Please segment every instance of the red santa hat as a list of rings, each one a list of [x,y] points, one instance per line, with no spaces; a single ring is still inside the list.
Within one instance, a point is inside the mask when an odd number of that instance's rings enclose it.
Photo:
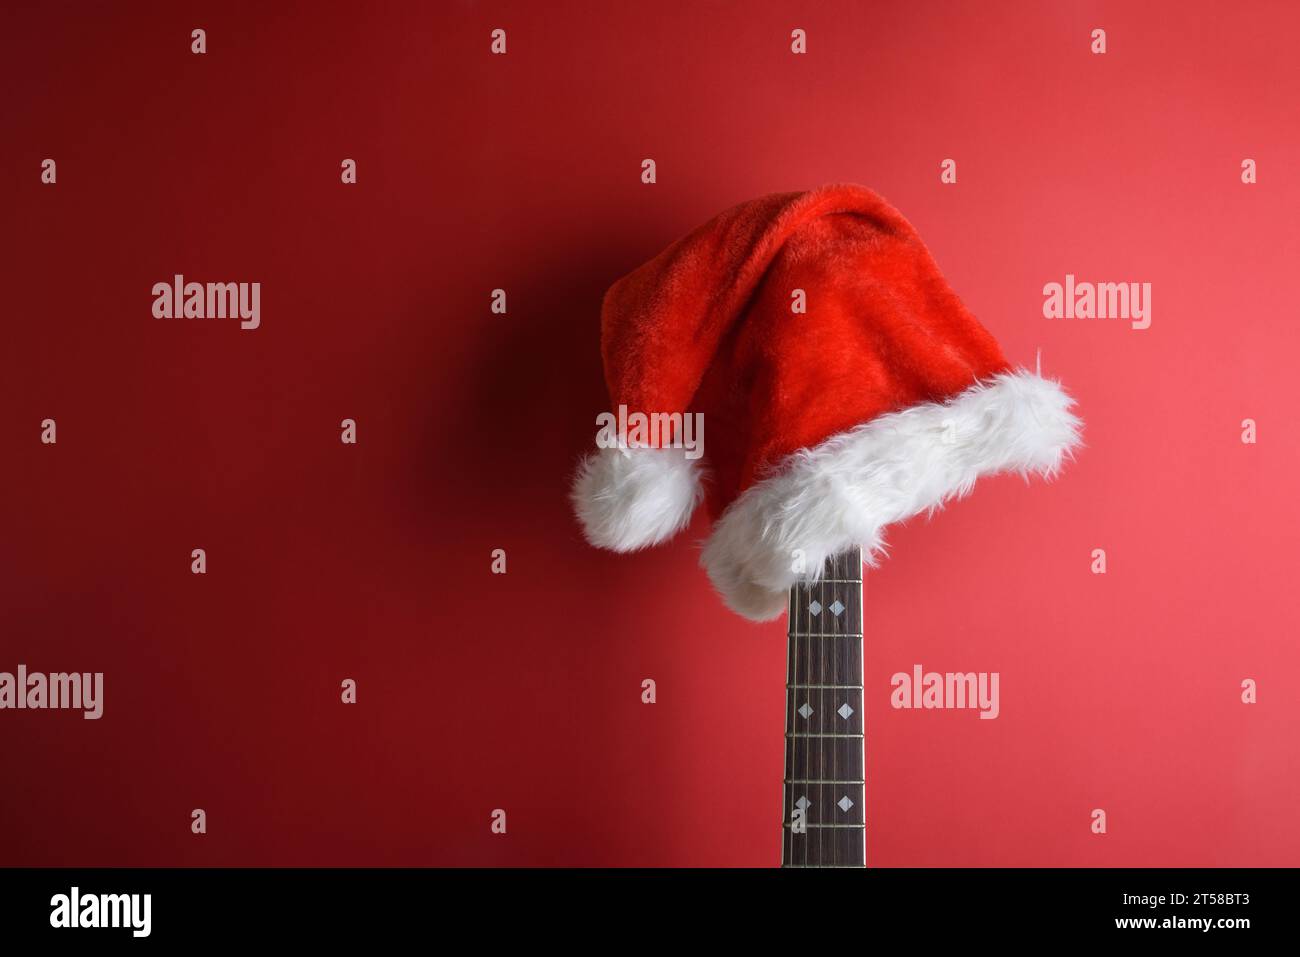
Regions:
[[[789,586],[819,573],[826,558],[858,544],[873,563],[882,550],[884,528],[969,493],[979,476],[1008,471],[1054,475],[1078,443],[1081,421],[1070,412],[1073,402],[1057,382],[1009,364],[996,341],[954,294],[913,227],[874,192],[860,186],[829,186],[810,191],[769,195],[726,211],[610,287],[603,304],[601,351],[613,409],[645,414],[701,413],[707,427],[702,460],[686,449],[632,443],[600,449],[581,463],[571,496],[588,541],[623,553],[661,543],[686,527],[702,499],[714,523],[701,561],[728,607],[753,620],[773,619],[786,608]]]

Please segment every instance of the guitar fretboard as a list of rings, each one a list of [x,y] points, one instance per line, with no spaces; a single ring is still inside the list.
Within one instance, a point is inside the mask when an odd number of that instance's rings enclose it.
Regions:
[[[820,581],[791,588],[788,621],[787,688],[782,866],[791,867],[865,866],[865,772],[863,700],[862,555],[860,547],[829,559]]]

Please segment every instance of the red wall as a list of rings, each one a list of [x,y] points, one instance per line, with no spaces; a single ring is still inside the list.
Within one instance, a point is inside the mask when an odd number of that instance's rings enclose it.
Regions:
[[[597,340],[599,297],[612,281],[724,207],[765,192],[854,180],[879,190],[918,227],[954,286],[1014,359],[1060,377],[1080,401],[1088,448],[1055,485],[995,479],[939,516],[894,531],[892,556],[866,583],[869,862],[878,865],[1294,865],[1300,863],[1296,594],[1295,290],[1300,16],[1291,4],[829,3],[8,5],[0,17],[5,118],[0,173],[7,318],[0,364],[3,530],[0,536],[0,669],[104,671],[105,714],[0,711],[0,864],[774,865],[779,858],[784,623],[753,626],[725,612],[696,564],[704,527],[656,552],[617,558],[586,547],[565,503],[568,476],[605,406]],[[262,327],[152,319],[150,286],[178,272],[198,281],[261,281]],[[889,677],[914,666],[1001,673],[1001,715],[890,709]],[[1042,286],[1065,277],[1153,283],[1153,325],[1043,319]],[[358,420],[359,445],[339,443],[341,418]],[[358,160],[359,184],[340,184],[342,158]],[[488,53],[494,27],[509,31],[506,56]],[[508,575],[490,574],[491,549],[507,549]],[[789,53],[792,28],[808,30],[808,54]],[[190,834],[190,809],[207,810],[208,834]],[[190,54],[192,28],[207,29],[209,53]],[[1108,53],[1089,53],[1092,28],[1108,30]],[[942,159],[958,160],[958,184],[940,184]],[[343,678],[359,682],[357,705],[339,703]],[[195,547],[208,550],[208,575],[189,573]],[[1258,185],[1241,184],[1242,158],[1258,161]],[[57,419],[57,446],[38,442],[45,417]],[[488,311],[496,287],[508,290],[508,315]],[[1241,443],[1242,419],[1258,420],[1258,444]],[[57,159],[57,185],[39,183],[45,157]],[[658,161],[658,184],[639,182],[645,157]],[[1090,832],[1092,809],[1107,810],[1108,834]],[[507,810],[508,833],[489,833],[494,808]],[[1259,682],[1258,704],[1241,703],[1244,678]],[[645,677],[657,680],[658,704],[639,701]],[[1090,572],[1094,548],[1108,554],[1106,575]]]

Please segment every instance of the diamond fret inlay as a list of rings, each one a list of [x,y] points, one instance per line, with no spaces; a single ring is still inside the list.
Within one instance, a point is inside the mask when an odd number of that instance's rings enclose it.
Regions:
[[[805,720],[813,713],[813,709],[805,702],[798,710],[798,712]]]
[[[830,611],[837,617],[845,610],[845,606],[837,599],[830,607]]]
[[[814,616],[818,616],[822,610],[822,606],[817,600],[813,600],[808,607],[809,612]]]
[[[846,812],[854,805],[854,802],[849,799],[847,795],[845,795],[839,800],[838,804],[841,809]]]
[[[847,720],[854,712],[847,702],[838,709],[838,712],[843,719]]]
[[[811,806],[811,802],[805,796],[801,796],[796,803],[796,807],[807,810],[806,809]]]

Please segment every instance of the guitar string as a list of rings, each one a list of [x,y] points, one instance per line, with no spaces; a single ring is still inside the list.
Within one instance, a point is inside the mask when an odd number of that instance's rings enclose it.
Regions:
[[[840,828],[831,827],[827,836],[826,849],[820,850],[820,863],[825,866],[828,857],[832,864],[836,862],[836,846],[840,844],[839,835]],[[827,639],[822,637],[822,684],[840,684],[840,669],[835,667],[835,658],[831,660],[833,675],[826,675]],[[822,607],[823,623],[827,614],[831,615],[831,634],[837,636],[830,641],[833,655],[839,650],[841,617],[845,613],[828,612]],[[835,818],[835,792],[838,784],[822,784],[822,803],[829,818]],[[831,774],[827,774],[825,761],[817,777],[828,781],[839,780],[835,773],[835,763],[840,754],[840,738],[830,739],[835,745],[831,750]],[[840,575],[840,559],[835,555],[830,555],[822,576],[823,582],[828,580],[832,583],[845,576]],[[828,689],[822,688],[822,729],[837,730],[826,705]],[[822,605],[826,606],[828,597],[833,604],[842,587],[836,584],[822,584]],[[835,700],[836,692],[831,689],[831,701]],[[826,625],[822,625],[822,631],[827,632]]]
[[[861,629],[853,620],[851,612],[852,604],[852,590],[854,586],[850,583],[845,585],[845,595],[851,600],[845,604],[851,607],[846,612],[844,624],[846,633],[858,633]],[[846,828],[844,846],[844,864],[853,863],[850,851],[853,831]],[[840,558],[846,572],[841,577],[847,580],[854,577],[850,572],[852,553],[851,549]],[[847,647],[843,664],[840,669],[841,675],[840,683],[845,685],[853,683],[848,679],[848,663],[850,656]],[[847,780],[852,779],[848,772],[853,763],[849,752],[846,756],[846,766],[843,778]],[[852,823],[855,807],[851,806],[846,812],[847,823]],[[851,713],[845,720],[846,730],[851,733],[853,721]],[[844,638],[844,644],[848,646],[858,639]],[[851,785],[846,793],[852,801],[851,793],[855,788]],[[844,705],[852,694],[846,690]],[[837,856],[841,850],[837,845]],[[853,739],[849,739],[851,748]]]
[[[852,581],[848,586],[851,599],[855,601],[857,612],[856,620],[848,623],[853,625],[852,632],[859,635],[864,634],[863,613],[859,580],[861,576],[861,563],[856,561],[859,555],[857,547],[846,553],[845,564],[850,573],[845,576]],[[863,736],[860,742],[865,740],[865,714],[864,710],[865,688],[859,694],[858,719],[860,732]],[[850,830],[845,848],[846,863],[855,864],[858,854],[853,850],[854,831]],[[862,815],[865,821],[865,810],[864,789],[854,784],[853,788],[857,794],[857,812],[854,816]],[[865,779],[865,762],[861,761],[860,773],[853,776],[853,780]],[[846,660],[846,673],[850,673],[845,683],[853,684],[851,670]],[[862,646],[862,638],[850,639],[860,650]],[[857,685],[864,685],[860,679]],[[858,761],[849,761],[856,765]]]
[[[835,673],[833,684],[839,686],[844,684],[842,662],[845,640],[842,636],[848,621],[850,609],[845,605],[844,611],[836,617],[834,628],[837,638],[833,643],[832,669]],[[832,599],[838,601],[843,590],[843,553],[835,555],[832,577],[837,583],[832,590]],[[843,829],[834,829],[831,850],[831,863],[837,867],[840,863],[840,847]],[[828,780],[841,780],[839,770],[839,751],[838,742],[846,739],[837,739],[837,746],[832,755],[831,770]],[[835,704],[836,698],[842,693],[838,688],[830,694],[828,717],[834,727],[838,727],[831,716],[838,714]],[[840,785],[832,786],[832,807],[839,807],[834,798],[834,793]]]
[[[793,688],[797,686],[798,664],[797,641],[797,605],[795,593],[792,589],[788,597],[788,631],[787,652],[789,656],[786,715],[787,726],[793,731],[794,727],[792,716],[794,712],[792,697],[794,693]],[[785,783],[783,787],[783,813],[787,818],[786,823],[789,827],[783,828],[783,842],[788,840],[788,852],[784,856],[783,863],[787,866],[794,865],[793,795],[794,783]],[[788,758],[783,753],[785,778],[792,781],[796,776],[794,764],[794,739],[790,738]]]
[[[844,553],[835,555],[835,566],[833,577],[837,582],[834,588],[832,598],[845,606],[843,612],[835,618],[834,630],[837,637],[834,646],[833,668],[835,672],[834,685],[841,686],[845,685],[843,661],[848,639],[843,636],[848,632],[846,626],[850,623],[851,609],[848,603],[842,601],[841,596],[847,597],[847,591],[843,583],[847,576],[843,571],[847,564]],[[831,865],[838,866],[841,862],[841,846],[846,829],[835,829],[831,850]],[[843,780],[839,771],[839,745],[841,741],[851,743],[851,739],[836,739],[837,745],[832,755],[831,770],[827,780]],[[832,695],[829,706],[834,714],[839,715],[835,703],[842,691],[836,690]],[[848,814],[837,802],[832,792],[833,807],[839,808],[842,814]],[[851,725],[845,728],[845,733],[851,733]],[[840,786],[836,785],[832,791],[838,791]]]
[[[803,601],[807,610],[803,627],[803,654],[807,654],[807,665],[803,670],[807,675],[806,684],[813,684],[813,581],[807,580],[803,585]],[[822,748],[822,739],[813,736],[813,725],[810,721],[812,714],[803,723],[803,732],[806,736],[803,752],[803,780],[813,780],[813,769],[816,764],[813,758],[813,748]],[[821,829],[814,828],[813,812],[816,806],[813,801],[814,793],[805,794],[810,805],[803,809],[803,822],[808,828],[803,834],[803,863],[809,863],[809,853],[813,844],[813,832]],[[813,694],[810,690],[806,705],[813,708]],[[813,785],[805,784],[805,788],[813,789]]]
[[[856,549],[851,547],[844,555],[842,559],[845,569],[844,578],[850,583],[846,585],[846,593],[850,599],[849,605],[853,606],[853,581],[857,576],[853,571],[853,557],[856,553]],[[841,671],[845,676],[841,683],[848,685],[853,684],[851,672],[852,651],[859,639],[851,637],[845,639],[845,652]],[[861,606],[859,601],[855,607],[858,612],[858,616],[846,615],[845,624],[846,634],[855,635],[861,633]],[[852,852],[853,831],[849,828],[846,832],[846,839],[843,849],[843,864],[853,865],[855,856]],[[844,776],[845,780],[857,780],[857,775],[848,774],[854,764],[850,756],[846,755],[846,764]],[[852,689],[846,690],[844,704],[851,707]],[[857,713],[861,722],[862,708],[862,694],[860,691]],[[845,720],[850,733],[853,725],[852,713]],[[851,785],[847,793],[851,795],[857,788]],[[860,793],[858,805],[860,811]]]
[[[853,683],[851,678],[846,676],[850,670],[854,638],[848,636],[841,641],[844,647],[839,659],[840,684],[849,685]],[[853,584],[842,585],[848,598],[843,626],[844,635],[855,635],[860,629],[852,614],[852,592]],[[843,772],[836,776],[846,780],[857,779],[850,773],[853,763],[850,752],[846,753]],[[842,842],[844,846],[837,846],[837,852],[843,864],[852,864],[852,855],[848,852],[849,844]],[[851,565],[851,549],[840,557],[846,573],[840,577],[847,580],[853,577],[848,572]],[[852,690],[846,688],[843,693],[844,700],[840,706],[851,706]],[[853,711],[844,720],[848,734],[853,732]],[[853,796],[854,789],[851,784],[845,794],[852,800],[856,800]],[[853,822],[852,807],[848,811],[849,816],[848,821]],[[849,836],[851,842],[851,831],[845,831]],[[853,739],[848,739],[851,747]]]
[[[795,603],[795,616],[792,641],[794,651],[796,676],[795,683],[797,688],[801,651],[800,638],[803,610],[800,603],[802,599],[802,583],[796,582],[792,592],[792,597]],[[791,697],[791,728],[793,732],[790,745],[791,749],[792,780],[797,780],[801,778],[799,766],[799,732],[796,705],[797,690]],[[796,857],[798,852],[792,826],[792,850],[791,865],[798,864]],[[791,783],[791,793],[792,809],[797,799],[797,786]]]
[[[837,684],[842,685],[850,683],[844,679],[845,666],[852,638],[842,637],[836,644],[836,658]],[[845,602],[845,611],[838,629],[843,636],[855,631],[853,627],[851,603]],[[848,862],[841,846],[845,841],[840,835],[850,833],[845,830],[837,830],[834,858],[837,865]],[[847,556],[843,552],[837,559],[838,567],[836,577],[842,581],[849,577],[845,572],[848,566]],[[837,780],[848,779],[849,775],[839,771],[839,755],[837,750],[834,761],[832,778]],[[844,718],[847,732],[852,733],[851,713],[848,718]],[[839,715],[834,696],[831,702],[832,711]],[[852,587],[841,584],[838,588],[848,595],[847,589]],[[845,700],[840,706],[847,704],[848,692],[837,692],[845,695]],[[849,769],[846,764],[845,773]]]
[[[790,853],[787,861],[790,866],[796,865],[796,845],[794,823],[797,796],[794,781],[799,778],[798,759],[797,689],[799,682],[799,646],[800,616],[798,582],[792,588],[790,594],[791,610],[789,618],[790,626],[790,636],[789,641],[792,675],[790,682],[792,686],[787,692],[787,725],[791,733],[788,744],[790,758],[787,763],[791,783],[785,786],[790,790],[788,800]]]
[[[835,684],[842,685],[846,683],[842,678],[843,668],[841,663],[846,639],[840,638],[834,644],[834,669],[836,673]],[[832,850],[832,860],[835,865],[840,864],[841,829],[836,829]],[[836,634],[842,634],[845,630],[844,626],[848,624],[849,610],[846,606],[843,616],[837,616]],[[831,780],[840,780],[841,776],[838,771],[838,747],[833,755]],[[842,581],[845,577],[841,570],[843,563],[843,555],[836,557],[836,568],[833,578]],[[831,713],[836,714],[835,701],[837,695],[842,693],[838,691],[832,692],[830,703]],[[837,593],[843,589],[844,585],[840,584],[834,587]]]
[[[860,548],[853,551],[857,571],[855,577],[859,579],[858,591],[859,603],[859,626],[857,630],[862,636],[859,640],[859,675],[861,715],[860,719],[862,736],[861,744],[862,756],[861,761],[862,771],[861,778],[863,782],[861,788],[863,827],[860,835],[862,860],[862,867],[866,867],[866,821],[865,817],[866,811],[865,800],[867,764],[865,750],[866,734],[865,693],[865,573],[863,569],[862,552]]]
[[[793,710],[791,685],[797,685],[798,665],[797,647],[795,644],[797,632],[797,600],[793,589],[789,595],[788,630],[788,649],[789,661],[786,697],[786,718],[787,730],[793,731]],[[783,785],[783,811],[786,817],[789,853],[784,860],[786,866],[794,866],[794,851],[793,784],[788,783]],[[786,779],[792,781],[797,775],[794,764],[796,756],[792,737],[787,740],[785,761]],[[784,796],[788,791],[788,798]]]
[[[833,567],[828,571],[828,564],[824,562],[819,590],[819,602],[822,606],[820,632],[822,636],[818,638],[819,676],[819,684],[824,685],[828,683],[828,676],[826,670],[826,616],[829,612],[827,608],[826,579],[835,577]],[[819,765],[817,771],[817,780],[826,780],[824,742],[830,742],[832,758],[837,748],[836,739],[819,738]],[[830,823],[834,815],[826,806],[826,785],[820,784],[816,786],[819,792],[819,815],[826,815],[818,818],[820,824]],[[826,722],[825,701],[826,689],[818,689],[819,706],[819,727],[821,731],[826,732]],[[827,828],[818,828],[818,866],[825,866],[827,855],[823,843]]]
[[[806,581],[800,584],[800,591],[803,597],[803,653],[807,654],[807,637],[813,629],[813,610],[809,604],[812,595]],[[812,837],[809,826],[813,817],[813,805],[807,803],[803,808],[803,866],[807,867],[809,860],[809,846]],[[807,719],[803,724],[803,769],[802,780],[809,780],[809,772],[813,755],[813,739],[807,735]],[[806,678],[810,668],[804,667],[803,672],[803,684],[814,684]],[[809,657],[809,666],[813,663]]]

